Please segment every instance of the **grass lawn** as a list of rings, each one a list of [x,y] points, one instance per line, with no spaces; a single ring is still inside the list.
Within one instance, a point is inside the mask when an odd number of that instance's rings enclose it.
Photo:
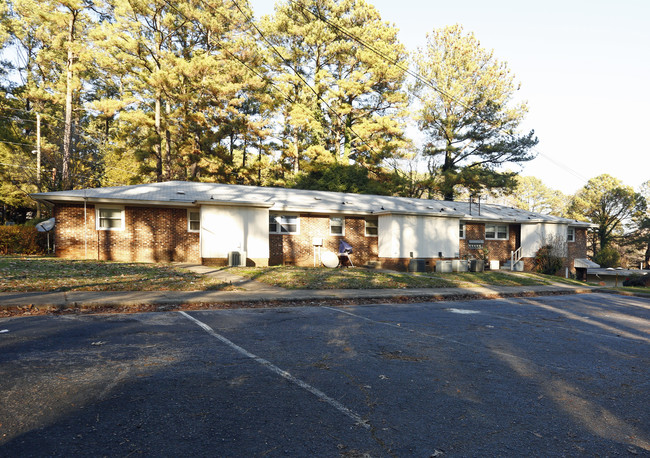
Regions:
[[[168,264],[127,263],[80,260],[66,260],[48,257],[34,257],[0,256],[0,292],[51,291],[148,291],[221,289],[228,286],[217,281]]]
[[[407,273],[376,271],[359,268],[333,269],[293,267],[279,267],[257,268],[233,268],[231,272],[269,284],[278,286],[288,289],[361,289],[384,288],[424,288],[467,287],[485,285],[502,286],[541,285],[550,283],[541,278],[525,276],[516,276],[500,272],[434,274],[430,273],[411,274]]]
[[[49,257],[2,256],[0,260],[0,292],[53,291],[158,291],[175,290],[179,291],[232,290],[233,286],[221,282],[217,279],[206,277],[169,264],[127,263],[84,260],[66,260]],[[243,268],[228,268],[229,272],[265,283],[289,289],[330,289],[417,288],[467,287],[483,285],[501,286],[540,285],[550,283],[544,277],[536,275],[512,275],[500,272],[434,274],[430,273],[413,274],[370,270],[359,268],[335,269],[291,267]]]

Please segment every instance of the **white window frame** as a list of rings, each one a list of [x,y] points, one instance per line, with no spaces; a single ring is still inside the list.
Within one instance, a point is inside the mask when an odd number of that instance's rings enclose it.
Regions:
[[[118,230],[120,231],[125,229],[125,211],[123,206],[96,206],[95,210],[96,230],[101,231],[111,231]],[[100,215],[102,210],[116,210],[120,212],[120,227],[101,227],[101,219]],[[117,218],[108,218],[113,220],[117,220]]]
[[[485,239],[488,240],[508,240],[509,238],[509,225],[507,224],[486,224],[485,227]],[[500,227],[505,227],[505,237],[500,237],[498,236],[499,232],[498,228]],[[491,227],[490,226],[494,227],[494,237],[488,237],[488,227]]]
[[[196,209],[192,208],[191,209],[187,209],[187,231],[191,233],[196,233],[200,232],[200,209]],[[191,223],[193,222],[198,222],[199,227],[197,228],[199,229],[192,229],[191,227]],[[194,213],[198,214],[198,219],[196,220],[192,220],[191,218],[191,214]]]
[[[295,235],[300,233],[300,215],[284,214],[269,214],[269,233],[272,234],[291,235]],[[283,224],[283,218],[295,218],[296,220],[295,224],[296,228],[295,232],[282,231],[282,224],[286,225],[290,223],[284,222]],[[272,232],[270,225],[272,224],[271,221],[273,219],[276,226],[276,230]]]
[[[330,216],[329,219],[329,232],[330,236],[345,236],[345,217],[341,216]],[[340,233],[336,233],[332,231],[332,226],[337,227],[341,227],[341,231]],[[333,225],[333,220],[340,220],[340,226],[338,225]]]
[[[379,230],[378,222],[378,218],[365,218],[364,220],[365,226],[365,230],[364,232],[366,237],[378,237],[378,228]],[[369,227],[375,229],[377,233],[375,234],[369,234],[368,231],[369,226],[368,225],[368,221],[369,219],[373,221],[373,222],[377,221],[375,226],[371,226]]]
[[[567,242],[575,242],[575,228],[573,227],[567,227]]]
[[[465,239],[466,237],[466,223],[462,222],[459,222],[459,239]]]

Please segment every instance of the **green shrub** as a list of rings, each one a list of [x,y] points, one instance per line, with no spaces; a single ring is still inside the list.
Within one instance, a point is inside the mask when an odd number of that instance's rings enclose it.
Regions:
[[[17,226],[0,226],[0,255],[17,254],[33,255],[36,254],[45,254],[46,250],[46,235],[43,233],[39,233],[35,227]]]
[[[534,269],[538,272],[550,275],[554,275],[563,268],[563,258],[553,253],[556,251],[553,245],[549,244],[540,247],[535,256],[534,261]]]
[[[620,255],[616,248],[609,246],[605,246],[593,257],[593,261],[605,268],[610,267],[616,267],[620,265]]]

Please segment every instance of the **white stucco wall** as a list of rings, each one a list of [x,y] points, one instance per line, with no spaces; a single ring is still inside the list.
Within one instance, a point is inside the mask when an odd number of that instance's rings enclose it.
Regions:
[[[413,257],[431,258],[438,257],[440,251],[444,257],[455,257],[459,251],[459,220],[455,218],[447,218],[424,216],[398,215],[380,215],[378,223],[379,242],[378,252],[379,258],[409,258],[412,252]]]
[[[539,223],[535,224],[521,224],[521,235],[522,257],[534,257],[543,242],[555,238],[561,237],[564,241],[564,247],[566,251],[566,238],[568,225],[564,224],[558,224]]]
[[[269,258],[269,213],[267,208],[221,206],[203,205],[201,209],[201,257],[206,258],[226,258],[231,251],[245,251],[248,258]]]

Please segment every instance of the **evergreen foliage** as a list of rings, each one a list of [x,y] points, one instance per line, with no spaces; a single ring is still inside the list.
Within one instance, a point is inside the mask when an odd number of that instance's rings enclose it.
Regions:
[[[607,245],[602,248],[594,255],[593,260],[603,268],[617,267],[620,265],[620,261],[621,257],[618,251],[613,245]]]
[[[553,275],[560,271],[563,265],[563,259],[556,252],[553,245],[547,244],[540,247],[535,256],[534,261],[534,269],[539,272],[544,274]]]
[[[1,221],[23,221],[36,204],[27,197],[32,192],[174,180],[188,180],[298,187],[431,198],[452,197],[459,188],[471,194],[487,189],[513,188],[516,174],[496,171],[500,164],[527,160],[536,141],[532,133],[521,135],[515,131],[527,108],[511,102],[516,86],[507,68],[458,27],[435,31],[428,47],[415,61],[419,71],[452,97],[416,85],[411,93],[406,83],[409,54],[398,38],[398,29],[382,19],[376,8],[364,0],[280,0],[273,15],[256,20],[247,0],[7,0],[0,3],[0,48],[6,56],[18,56],[0,66],[0,185]],[[425,153],[431,161],[424,169],[414,161],[415,147],[405,133],[409,116],[409,102],[422,99],[421,124],[430,137]],[[36,113],[40,114],[42,166],[38,176],[36,164]],[[441,126],[454,130],[457,139],[448,145],[440,144]],[[454,109],[452,117],[441,119],[434,114],[446,106]],[[456,50],[438,63],[438,52],[446,46]],[[443,75],[454,83],[443,86]]]
[[[419,126],[429,136],[423,152],[430,160],[430,173],[441,177],[437,185],[445,200],[453,200],[461,186],[475,193],[496,188],[515,188],[514,173],[499,171],[499,167],[506,163],[519,163],[531,160],[536,156],[530,151],[538,142],[533,131],[520,135],[517,130],[527,110],[526,103],[514,104],[513,99],[518,87],[506,64],[497,60],[492,52],[482,48],[477,38],[471,33],[466,34],[461,26],[457,25],[435,30],[429,35],[426,46],[415,54],[413,58],[416,70],[429,84],[419,80],[414,83],[413,90],[421,105],[418,116]]]
[[[35,227],[13,225],[11,226],[0,226],[0,255],[21,254],[28,255],[41,254],[45,254],[46,248],[45,234],[39,233]]]
[[[595,233],[598,243],[598,247],[593,247],[594,254],[608,246],[614,240],[615,236],[624,234],[625,224],[630,222],[632,218],[640,217],[646,209],[646,202],[642,195],[635,192],[633,188],[623,185],[621,181],[607,174],[604,174],[589,180],[585,186],[575,194],[571,201],[568,211],[569,217],[584,221],[589,221],[598,225]]]

